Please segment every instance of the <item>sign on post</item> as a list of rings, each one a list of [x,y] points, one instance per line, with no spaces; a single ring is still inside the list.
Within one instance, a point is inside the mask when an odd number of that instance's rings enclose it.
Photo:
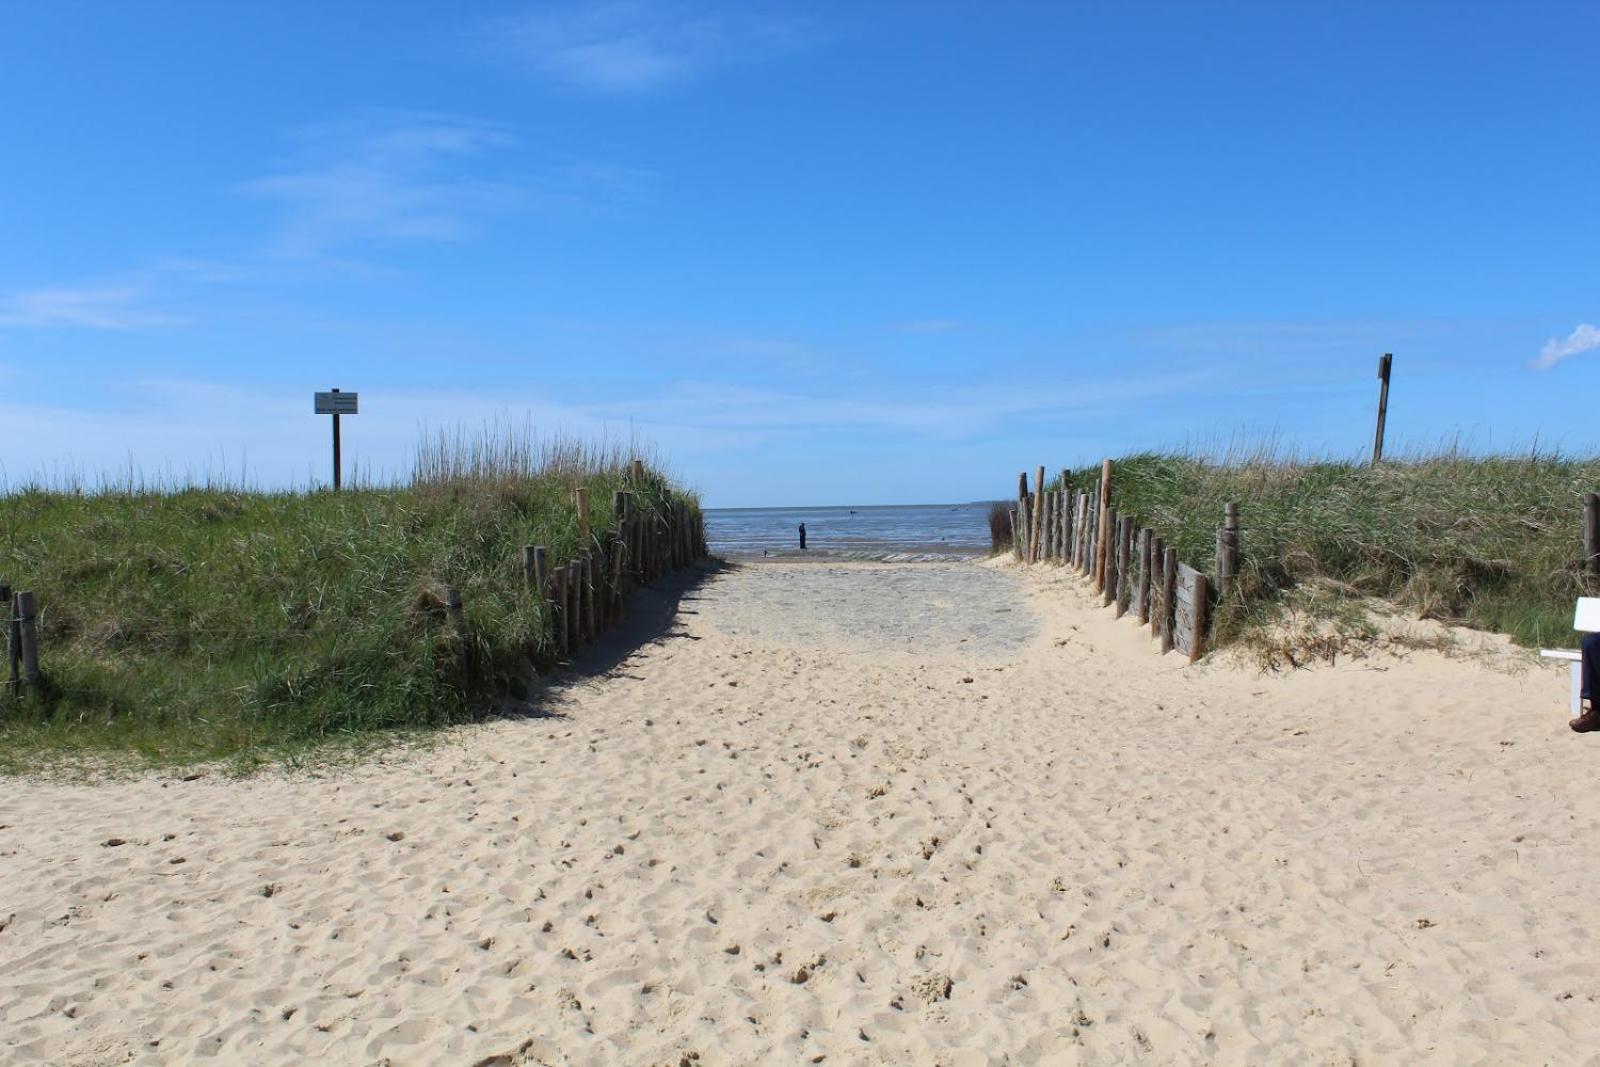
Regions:
[[[358,394],[354,392],[344,392],[336,388],[329,391],[314,393],[314,413],[332,415],[332,456],[333,488],[337,491],[341,486],[341,434],[340,419],[342,415],[354,415],[358,413]]]

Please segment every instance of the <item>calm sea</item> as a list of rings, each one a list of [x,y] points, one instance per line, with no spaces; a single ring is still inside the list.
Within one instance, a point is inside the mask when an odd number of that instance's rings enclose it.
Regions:
[[[800,558],[797,529],[802,522],[807,526],[808,548],[805,557],[872,560],[941,560],[975,558],[989,554],[988,503],[849,507],[707,509],[706,516],[708,542],[713,553],[734,558],[773,556]]]

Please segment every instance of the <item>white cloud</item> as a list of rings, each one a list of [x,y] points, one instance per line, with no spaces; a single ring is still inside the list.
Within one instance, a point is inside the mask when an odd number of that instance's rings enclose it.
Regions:
[[[957,321],[946,319],[923,319],[907,321],[898,324],[898,328],[901,332],[921,335],[950,333],[958,329],[960,325]]]
[[[1530,365],[1537,369],[1549,369],[1564,360],[1583,353],[1600,348],[1600,329],[1588,322],[1577,326],[1565,339],[1553,338],[1548,339],[1543,346],[1539,355]]]
[[[106,283],[71,287],[40,288],[15,292],[0,298],[0,326],[29,327],[73,327],[110,330],[130,330],[174,324],[182,320],[147,307],[148,294],[143,284],[123,283]]]
[[[490,151],[515,145],[516,139],[505,126],[476,119],[427,113],[377,112],[355,121],[323,124],[300,132],[307,159],[301,165],[242,183],[240,192],[277,203],[284,212],[276,250],[294,256],[317,257],[338,247],[376,242],[450,240],[467,233],[476,219],[517,202],[522,194],[515,183],[490,180],[464,173]]]
[[[496,48],[539,75],[584,91],[614,94],[638,94],[684,82],[710,68],[759,57],[795,46],[804,35],[796,22],[761,11],[762,4],[645,3],[615,0],[608,2],[546,6],[534,13],[497,20],[487,28]]]

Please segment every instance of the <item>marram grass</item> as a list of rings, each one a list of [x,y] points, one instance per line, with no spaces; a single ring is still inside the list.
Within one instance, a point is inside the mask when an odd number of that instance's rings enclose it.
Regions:
[[[1409,455],[1381,464],[1297,458],[1267,448],[1215,456],[1174,452],[1134,454],[1114,462],[1114,498],[1119,509],[1160,532],[1184,561],[1210,575],[1214,570],[1215,533],[1229,501],[1240,504],[1242,561],[1236,594],[1218,608],[1214,629],[1219,643],[1248,638],[1271,621],[1274,607],[1299,586],[1342,589],[1350,596],[1385,599],[1422,617],[1509,634],[1521,644],[1571,646],[1574,598],[1598,592],[1583,575],[1583,497],[1600,489],[1600,460],[1547,454],[1472,456],[1452,450]],[[1074,475],[1077,489],[1089,488],[1097,468]]]
[[[628,450],[533,442],[529,435],[500,432],[429,439],[420,449],[408,484],[333,492],[258,492],[232,488],[149,488],[124,481],[97,491],[25,488],[0,497],[0,579],[38,595],[41,659],[49,685],[44,700],[0,697],[0,765],[22,768],[56,760],[132,752],[165,764],[231,757],[247,762],[331,741],[364,743],[380,732],[402,732],[473,720],[555,658],[545,606],[522,586],[520,554],[523,544],[548,545],[552,567],[581,551],[572,489],[588,487],[595,532],[610,526],[613,491],[627,487]],[[643,507],[694,501],[651,464],[640,498]],[[466,625],[453,627],[440,607],[446,585],[462,591]]]

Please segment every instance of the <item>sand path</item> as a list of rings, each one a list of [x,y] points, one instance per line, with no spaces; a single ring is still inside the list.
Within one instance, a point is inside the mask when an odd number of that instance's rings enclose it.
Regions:
[[[541,716],[459,731],[431,752],[395,756],[337,775],[66,784],[8,780],[0,793],[0,1061],[27,1063],[741,1063],[1594,1062],[1600,961],[1590,930],[1600,851],[1594,792],[1600,749],[1564,730],[1565,676],[1545,669],[1512,673],[1423,653],[1273,676],[1158,657],[1130,621],[1112,621],[1071,577],[967,565],[778,564],[743,567],[655,596],[678,614],[665,636],[544,693]]]

